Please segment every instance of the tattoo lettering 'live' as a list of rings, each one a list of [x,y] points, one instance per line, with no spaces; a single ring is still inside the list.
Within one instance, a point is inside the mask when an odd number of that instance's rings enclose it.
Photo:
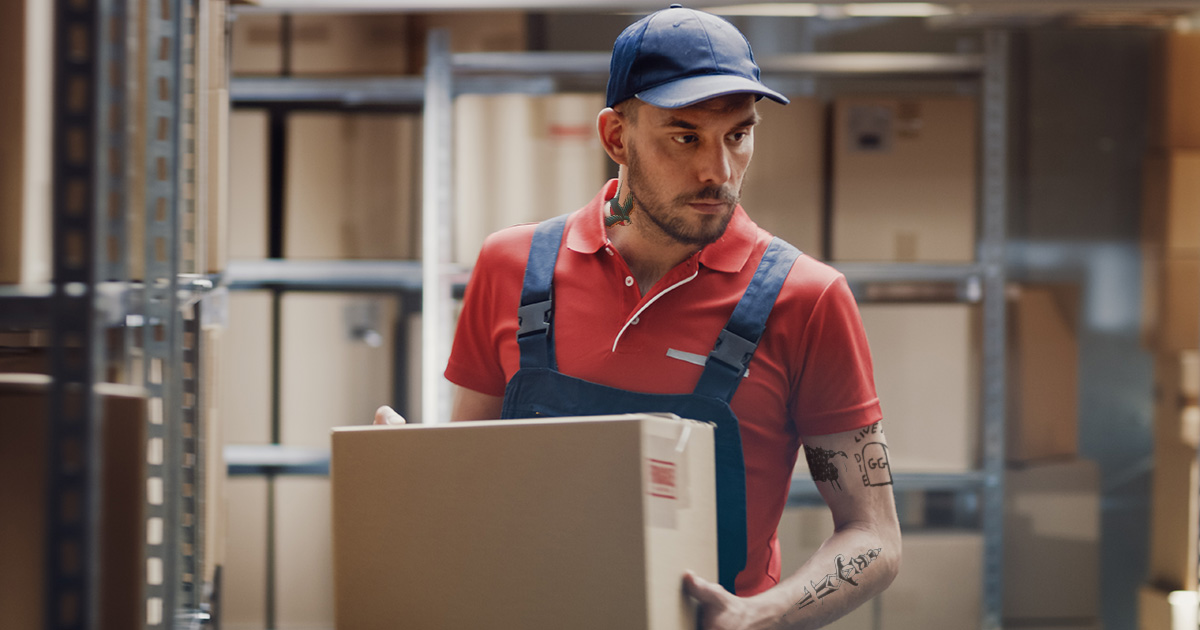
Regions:
[[[858,586],[857,577],[881,554],[881,548],[875,548],[848,561],[841,553],[835,558],[836,572],[827,575],[817,583],[810,582],[812,590],[805,586],[805,596],[794,604],[784,616],[792,612],[796,612],[816,603],[840,589],[843,584]]]
[[[832,460],[834,456],[848,457],[845,452],[828,450],[818,447],[810,447],[805,444],[804,449],[806,459],[813,479],[817,482],[829,482],[840,491],[839,472],[837,467]]]
[[[871,435],[877,434],[882,435],[883,433],[882,427],[880,422],[876,422],[876,423],[859,430],[854,439],[857,444]]]

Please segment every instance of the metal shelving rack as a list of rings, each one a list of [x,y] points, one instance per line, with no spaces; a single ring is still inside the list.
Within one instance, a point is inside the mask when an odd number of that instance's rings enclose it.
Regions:
[[[180,274],[181,265],[194,272],[196,208],[185,184],[194,181],[196,119],[194,113],[195,73],[186,70],[194,60],[196,18],[201,0],[59,0],[55,3],[52,203],[54,280],[48,286],[0,286],[0,327],[18,330],[49,329],[51,333],[45,593],[45,627],[64,630],[100,627],[99,585],[102,580],[98,531],[106,505],[99,480],[104,457],[99,438],[104,420],[95,385],[106,381],[113,366],[130,383],[145,387],[148,403],[146,463],[143,626],[149,629],[194,628],[207,619],[202,598],[203,464],[199,374],[201,299],[212,283],[208,277]],[[145,172],[144,251],[129,252],[132,175]],[[145,162],[135,163],[134,139],[139,137],[133,95],[145,85]],[[145,280],[131,281],[129,254],[145,257]]]

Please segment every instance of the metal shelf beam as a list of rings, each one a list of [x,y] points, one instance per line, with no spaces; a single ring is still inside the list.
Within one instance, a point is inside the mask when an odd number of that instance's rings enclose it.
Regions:
[[[893,474],[894,490],[899,491],[925,491],[978,492],[987,485],[988,475],[985,471],[971,471],[960,473],[909,473],[897,472]],[[820,500],[820,495],[814,482],[810,477],[798,476],[792,478],[788,501],[788,506],[805,505],[811,504],[814,500]]]
[[[250,261],[230,261],[220,281],[231,290],[277,290],[323,292],[394,292],[419,294],[423,288],[422,263],[415,261],[347,260],[312,261],[271,259]],[[460,296],[465,288],[468,272],[465,268],[453,266],[448,269],[448,277],[455,295]]]

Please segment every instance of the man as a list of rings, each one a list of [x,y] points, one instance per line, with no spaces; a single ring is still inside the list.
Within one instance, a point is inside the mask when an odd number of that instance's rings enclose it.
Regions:
[[[900,538],[869,352],[856,305],[842,275],[760,230],[738,204],[742,179],[753,155],[756,99],[765,97],[787,104],[786,98],[762,84],[747,40],[729,23],[714,16],[674,5],[632,24],[615,42],[605,108],[598,116],[598,134],[607,153],[619,166],[619,178],[606,184],[591,203],[565,218],[502,230],[486,240],[471,278],[446,376],[457,385],[452,420],[664,411],[716,423],[720,585],[686,574],[684,589],[701,604],[703,628],[818,628],[838,618],[886,588],[899,570]],[[837,530],[799,571],[781,580],[776,528],[786,501],[790,478],[801,444],[822,497],[830,507]],[[390,409],[381,408],[376,421],[402,421]]]

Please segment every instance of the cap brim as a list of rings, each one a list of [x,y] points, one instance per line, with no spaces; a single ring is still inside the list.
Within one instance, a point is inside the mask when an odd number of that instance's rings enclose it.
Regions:
[[[789,99],[777,92],[752,79],[731,75],[700,75],[685,78],[651,88],[634,94],[639,100],[661,108],[672,109],[686,107],[713,98],[732,94],[749,93],[765,97],[785,105],[789,103]]]

